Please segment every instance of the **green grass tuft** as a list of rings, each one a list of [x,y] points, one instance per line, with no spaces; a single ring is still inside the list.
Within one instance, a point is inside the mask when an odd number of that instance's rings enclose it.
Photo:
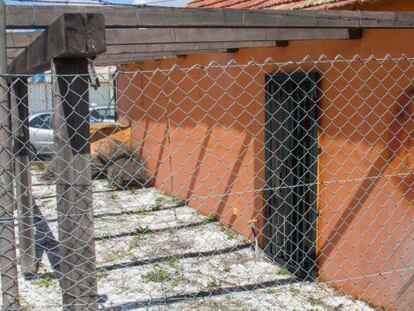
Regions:
[[[313,306],[322,306],[322,307],[326,306],[325,302],[320,298],[317,298],[313,296],[309,296],[311,297],[308,297],[308,302]]]
[[[276,273],[276,275],[281,276],[286,276],[291,275],[291,273],[287,268],[283,267],[281,267]]]
[[[101,269],[97,271],[97,275],[96,273],[98,279],[101,279],[107,277],[109,275],[109,271],[105,269]]]
[[[293,285],[290,285],[288,289],[289,291],[290,292],[295,295],[300,293],[300,289],[297,287]]]
[[[141,277],[142,280],[146,282],[150,282],[161,283],[166,281],[171,278],[171,273],[163,269],[158,266],[156,266],[153,270],[143,274]]]
[[[32,280],[32,284],[37,286],[46,287],[50,287],[55,282],[55,278],[54,274],[51,273],[47,273],[47,274],[37,279]]]
[[[210,288],[216,288],[220,286],[221,285],[220,281],[215,278],[216,277],[210,276],[208,279],[207,283],[207,287]]]
[[[235,238],[236,237],[236,233],[233,230],[229,229],[225,229],[224,232],[226,235],[227,239],[231,240]]]
[[[146,235],[153,232],[152,230],[147,227],[149,226],[144,226],[146,227],[139,227],[134,229],[131,234],[132,237],[131,240],[129,244],[129,250],[133,249],[139,246],[141,242],[145,237],[145,235]]]
[[[207,220],[211,222],[214,221],[218,220],[217,219],[217,218],[216,214],[212,213],[211,213],[207,215]]]

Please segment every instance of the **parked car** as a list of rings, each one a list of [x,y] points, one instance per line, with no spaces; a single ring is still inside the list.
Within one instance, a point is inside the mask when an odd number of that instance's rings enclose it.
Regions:
[[[52,124],[52,111],[45,111],[36,113],[29,116],[29,122],[30,148],[31,151],[34,155],[39,156],[51,155],[55,152],[53,147],[54,143]],[[116,122],[116,111],[114,106],[92,106],[90,109],[90,115],[89,117],[90,123],[109,122]]]

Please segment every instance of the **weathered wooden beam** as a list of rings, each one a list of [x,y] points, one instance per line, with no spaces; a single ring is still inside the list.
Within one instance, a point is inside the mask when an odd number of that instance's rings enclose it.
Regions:
[[[51,58],[89,57],[105,51],[106,47],[105,39],[104,18],[102,14],[64,14],[55,21],[52,24],[48,29],[43,32],[20,54],[16,58],[9,67],[9,73],[31,73],[40,72],[49,69]]]
[[[6,59],[6,36],[5,13],[5,3],[0,0],[0,270],[2,303],[2,309],[7,310],[19,310],[19,298],[16,251],[16,240],[14,226],[14,212],[15,200],[13,182],[14,179],[12,165],[12,134],[10,120],[11,109],[10,109],[9,86],[5,75],[7,70]]]
[[[54,109],[53,121],[56,156],[54,160],[58,174],[56,182],[58,227],[60,246],[59,253],[62,259],[60,263],[60,282],[62,289],[63,310],[79,311],[84,310],[99,310],[97,305],[98,299],[96,273],[96,266],[92,195],[92,183],[90,151],[89,96],[88,92],[89,84],[85,77],[88,73],[88,62],[86,58],[61,58],[52,60],[53,105]]]
[[[249,29],[233,28],[228,28],[212,31],[208,28],[190,28],[186,29],[176,28],[169,29],[111,29],[106,31],[105,38],[107,46],[107,54],[123,54],[154,53],[159,56],[161,52],[167,52],[167,56],[184,52],[202,52],[224,50],[237,48],[278,46],[274,42],[285,42],[289,40],[309,40],[330,39],[343,40],[355,38],[355,33],[354,29],[341,28],[327,29],[299,28],[275,29],[265,28],[261,29],[253,28]],[[74,47],[72,43],[65,43],[62,34],[65,15],[54,23],[48,31],[36,38],[26,51],[20,54],[14,63],[16,67],[10,66],[10,72],[34,72],[44,70],[48,68],[50,57],[57,55],[61,57],[66,55],[70,56],[69,50]],[[123,63],[125,59],[131,59],[131,57],[120,56],[119,62],[113,57],[108,57],[107,60],[112,59],[115,63]],[[87,38],[97,38],[92,33]],[[90,39],[84,39],[88,44],[92,44]],[[48,50],[44,47],[45,43],[49,48]],[[53,51],[53,47],[60,50]],[[144,59],[149,59],[147,54]],[[100,23],[92,23],[95,25]]]
[[[414,13],[400,12],[339,11],[273,10],[250,10],[216,9],[181,8],[122,6],[89,6],[37,5],[7,5],[7,28],[46,28],[58,17],[65,13],[100,13],[106,16],[106,26],[110,28],[139,27],[261,27],[272,27],[276,28],[291,27],[331,28],[335,27],[376,28],[414,28]]]
[[[286,46],[287,40],[292,40],[335,39],[339,40],[351,39],[354,30],[346,29],[235,29],[222,29],[215,31],[211,31],[211,29],[175,29],[133,29],[107,30],[107,52],[98,57],[97,64],[122,64],[128,61],[138,61],[154,59],[170,58],[183,53],[188,54],[212,52],[218,52],[222,50],[258,47],[265,47]],[[123,42],[125,42],[121,45],[115,45]],[[136,42],[140,44],[131,44]]]
[[[7,49],[7,59],[12,59],[12,60],[14,59],[20,54],[24,51],[24,48],[14,48],[12,49]]]
[[[116,29],[106,31],[106,35],[107,45],[148,44],[178,43],[205,42],[253,41],[299,40],[331,40],[335,39],[340,40],[345,40],[349,39],[354,35],[353,30],[345,28],[320,29],[316,28],[286,28],[282,29],[262,28],[263,29],[253,28],[246,29],[238,28],[227,28],[212,30],[208,28],[183,28],[160,29]]]
[[[29,124],[28,90],[27,77],[21,77],[14,79],[12,84],[13,88],[13,92],[11,96],[12,107],[12,129],[15,134],[14,145],[14,157],[16,196],[18,217],[19,257],[20,269],[23,276],[28,277],[32,276],[36,272],[35,259],[35,235],[33,217],[33,200],[31,188],[32,180],[29,165],[30,165],[29,146],[30,142],[29,133]]]
[[[22,74],[39,72],[44,71],[48,69],[47,46],[47,31],[38,37],[21,53],[16,57],[8,67],[8,72],[12,74]]]
[[[153,28],[151,29],[108,29],[106,32],[106,42],[108,47],[122,45],[139,45],[143,46],[152,45],[151,51],[158,49],[165,50],[163,44],[182,43],[204,43],[221,42],[222,45],[228,43],[235,42],[246,42],[247,46],[252,41],[279,41],[294,40],[345,39],[343,40],[360,38],[362,34],[360,29],[335,28],[331,29],[301,28],[285,28],[281,29],[265,28],[252,28],[248,29],[232,28],[221,29],[213,32],[208,28],[189,28],[185,29],[175,28],[167,29]],[[29,46],[36,38],[40,36],[41,32],[14,32],[13,37],[18,34],[19,39],[12,40],[9,32],[8,39],[8,53],[20,48]],[[125,48],[125,52],[129,54],[130,48]]]
[[[10,31],[12,32],[7,32],[6,36],[7,42],[7,47],[8,49],[13,48],[24,48],[30,45],[30,43],[40,35],[43,33],[40,31]]]
[[[89,102],[88,57],[93,57],[106,50],[104,18],[99,14],[64,14],[48,30],[47,58],[51,58],[53,93],[53,112],[54,146],[57,153],[54,160],[58,174],[56,181],[58,224],[58,230],[60,246],[59,251],[61,258],[59,273],[59,279],[62,290],[63,309],[75,311],[86,310],[98,311],[98,303],[94,233],[90,147]]]
[[[122,55],[142,53],[152,53],[171,52],[192,51],[196,53],[202,51],[204,52],[209,51],[213,52],[220,50],[225,50],[235,48],[239,49],[242,48],[265,47],[271,47],[276,46],[276,41],[231,41],[229,42],[211,42],[213,43],[206,42],[194,43],[150,44],[128,45],[119,45],[107,46],[107,52],[101,56],[104,57],[113,54],[117,54],[122,57]]]
[[[228,49],[221,49],[219,50],[192,50],[170,51],[163,52],[143,53],[121,54],[104,54],[100,55],[94,60],[94,64],[100,66],[106,66],[110,65],[125,64],[153,60],[161,60],[170,58],[174,58],[186,55],[196,54],[203,53],[226,53]]]

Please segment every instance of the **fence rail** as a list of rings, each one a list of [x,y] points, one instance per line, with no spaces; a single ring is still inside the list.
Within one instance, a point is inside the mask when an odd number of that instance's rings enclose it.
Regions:
[[[39,94],[28,76],[1,76],[8,84],[8,93],[0,99],[10,104],[1,132],[1,153],[11,156],[0,158],[2,180],[0,214],[0,263],[3,309],[63,310],[130,310],[150,308],[165,310],[373,310],[378,307],[393,310],[414,309],[414,242],[413,238],[414,160],[414,59],[402,54],[398,57],[310,58],[289,62],[253,59],[246,63],[237,62],[200,64],[189,67],[148,64],[141,70],[119,70],[113,77],[113,91],[107,91],[105,84],[93,92],[86,64],[80,62],[65,72],[57,61],[53,72],[42,83],[51,95],[42,95],[52,106],[50,112],[36,119],[31,116],[34,95]],[[92,112],[88,104],[99,101],[105,109]],[[105,75],[98,75],[98,80],[109,81]]]

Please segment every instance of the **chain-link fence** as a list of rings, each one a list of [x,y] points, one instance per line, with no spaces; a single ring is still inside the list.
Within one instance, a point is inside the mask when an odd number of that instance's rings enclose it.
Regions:
[[[26,77],[5,76],[9,84],[9,98],[2,98],[3,115],[1,132],[0,261],[3,309],[8,310],[99,310],[372,310],[379,308],[398,310],[413,310],[414,292],[414,124],[413,119],[414,59],[408,57],[356,58],[323,58],[281,63],[273,60],[219,63],[181,67],[148,63],[139,70],[116,72],[112,99],[101,109],[88,108],[88,88],[96,79],[83,75],[51,76],[53,110],[41,114],[29,115],[30,96]]]

